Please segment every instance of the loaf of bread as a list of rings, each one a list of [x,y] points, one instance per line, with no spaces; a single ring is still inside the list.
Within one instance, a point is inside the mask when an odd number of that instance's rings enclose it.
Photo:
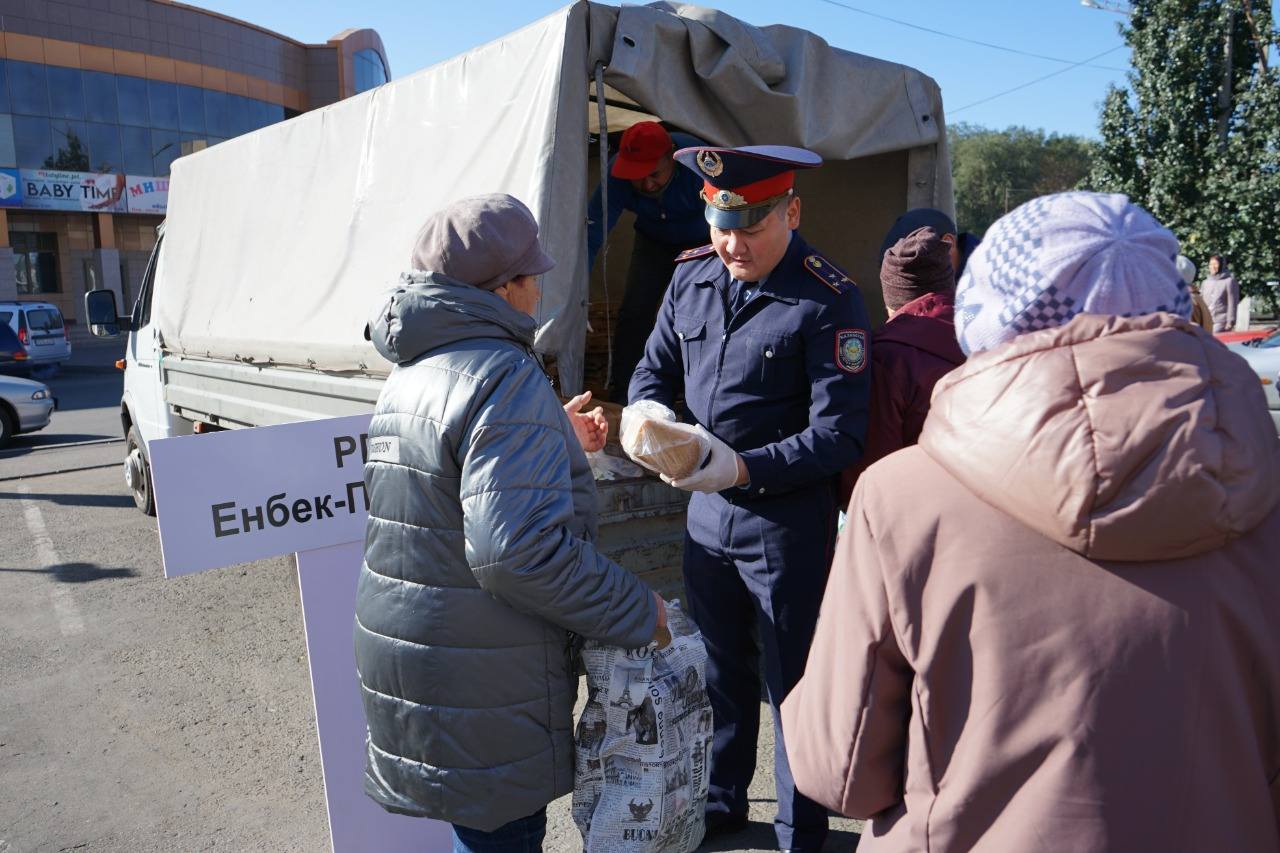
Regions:
[[[634,429],[622,436],[623,449],[637,462],[674,480],[681,479],[693,473],[702,462],[703,444],[696,432],[684,425],[660,419],[642,418],[637,423]]]

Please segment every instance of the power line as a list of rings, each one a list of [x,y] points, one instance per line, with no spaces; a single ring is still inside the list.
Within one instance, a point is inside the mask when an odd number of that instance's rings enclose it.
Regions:
[[[1122,48],[1124,46],[1117,46],[1063,68],[1017,86],[982,99],[970,103],[956,109],[947,111],[951,116],[959,112],[1004,96],[1036,84],[1043,81],[1062,74],[1093,61]]]
[[[833,0],[818,0],[822,2],[852,12],[897,24],[902,26],[959,41],[1019,55],[1066,64],[1073,68],[1078,67],[1083,63],[1075,63],[1071,60],[1040,54],[1006,46],[969,38],[952,33],[927,27]],[[1091,66],[1102,69],[1123,72],[1130,69],[1110,66]]]

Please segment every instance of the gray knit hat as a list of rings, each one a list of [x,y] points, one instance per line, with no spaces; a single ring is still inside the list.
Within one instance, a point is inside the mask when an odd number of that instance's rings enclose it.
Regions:
[[[432,214],[417,234],[410,261],[412,269],[438,273],[486,291],[492,291],[519,276],[546,273],[556,262],[542,251],[538,238],[538,225],[531,212],[522,202],[508,194],[490,194],[461,199]]]
[[[1040,197],[1022,205],[995,222],[973,254],[957,287],[955,321],[958,340],[966,355],[991,349],[1021,334],[1061,326],[1082,313],[1128,316],[1165,312],[1188,318],[1192,307],[1188,288],[1174,265],[1179,248],[1177,239],[1148,213],[1121,194],[1070,192]]]

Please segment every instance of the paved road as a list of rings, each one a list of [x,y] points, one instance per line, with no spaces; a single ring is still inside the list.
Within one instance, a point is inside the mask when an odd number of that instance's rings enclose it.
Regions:
[[[292,559],[272,560],[170,580],[163,579],[155,523],[135,510],[119,471],[118,374],[68,374],[50,381],[62,405],[48,431],[20,438],[0,454],[0,530],[6,531],[0,571],[0,723],[0,853],[36,851],[327,851],[328,835],[300,608]],[[771,726],[761,736],[760,771],[751,792],[753,825],[747,830],[705,850],[772,850]],[[553,804],[546,850],[563,853],[582,849],[564,798]],[[855,842],[851,822],[841,821],[828,849],[849,850]]]

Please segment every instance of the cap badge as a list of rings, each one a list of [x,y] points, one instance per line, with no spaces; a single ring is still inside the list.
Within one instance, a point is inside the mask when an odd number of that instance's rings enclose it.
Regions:
[[[713,178],[719,175],[723,172],[724,166],[722,159],[715,151],[705,150],[698,154],[697,161],[699,168],[708,176]]]
[[[727,210],[744,207],[748,204],[745,198],[739,194],[728,190],[719,190],[713,194],[710,200],[714,206]]]

